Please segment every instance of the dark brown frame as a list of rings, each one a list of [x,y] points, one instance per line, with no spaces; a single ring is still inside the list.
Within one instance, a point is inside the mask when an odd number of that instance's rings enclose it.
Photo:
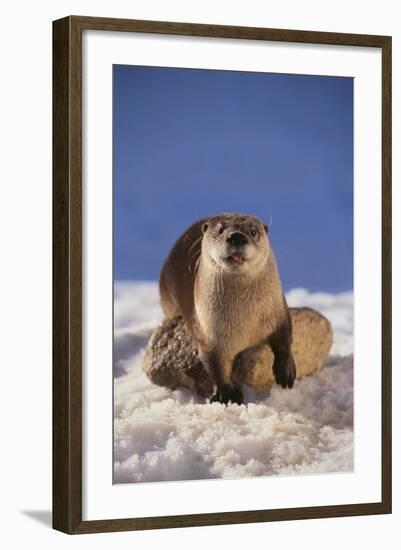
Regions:
[[[260,522],[391,513],[391,174],[391,37],[383,36],[195,24],[71,16],[53,22],[53,528],[71,534],[179,527]],[[382,54],[382,496],[380,502],[359,504],[187,515],[82,521],[82,389],[81,384],[82,362],[82,270],[81,149],[81,36],[84,29],[208,37],[212,37],[381,48]]]

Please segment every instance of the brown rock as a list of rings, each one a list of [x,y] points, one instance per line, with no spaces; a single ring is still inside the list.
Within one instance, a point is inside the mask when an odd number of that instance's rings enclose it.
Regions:
[[[164,320],[153,334],[145,351],[142,363],[142,368],[153,383],[173,389],[180,386],[186,387],[204,397],[212,395],[212,383],[199,358],[195,348],[181,318],[177,317],[172,320]],[[330,322],[318,312],[309,308],[290,308],[293,327],[293,353],[297,368],[297,379],[320,370],[325,362],[332,344],[333,337]],[[258,347],[247,350],[236,357],[233,369],[233,378],[240,384],[245,384],[257,390],[267,390],[275,383],[272,369],[273,361],[273,354],[269,345],[265,344]]]

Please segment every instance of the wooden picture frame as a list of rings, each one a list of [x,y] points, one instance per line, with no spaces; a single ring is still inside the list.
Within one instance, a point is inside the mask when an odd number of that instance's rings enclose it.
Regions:
[[[53,528],[71,534],[260,522],[391,513],[391,37],[381,36],[195,24],[71,16],[53,22]],[[266,510],[242,511],[177,516],[147,517],[82,521],[82,208],[82,172],[81,155],[82,97],[81,79],[82,71],[82,47],[81,38],[83,30],[122,31],[132,33],[143,33],[272,41],[329,45],[341,45],[380,49],[382,59],[382,355],[381,375],[382,379],[382,494],[380,502]]]

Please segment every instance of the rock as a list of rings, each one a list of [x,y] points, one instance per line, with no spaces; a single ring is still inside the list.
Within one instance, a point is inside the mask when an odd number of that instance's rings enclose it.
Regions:
[[[142,368],[153,383],[173,389],[180,386],[186,387],[203,397],[209,397],[212,393],[212,382],[199,359],[198,354],[180,316],[170,320],[165,319],[153,334],[145,351],[142,363]],[[330,322],[318,312],[309,308],[290,308],[293,327],[293,342],[292,347],[297,369],[297,379],[314,373],[320,370],[325,362],[332,344],[333,336]],[[238,354],[233,366],[233,379],[240,384],[245,384],[257,390],[268,390],[275,382],[272,369],[273,361],[273,354],[269,345],[265,344]]]
[[[331,347],[333,339],[331,324],[323,315],[310,308],[290,308],[293,330],[293,338],[292,349],[297,370],[297,379],[315,373],[323,367]],[[256,349],[251,349],[242,353],[236,358],[234,376],[237,382],[246,384],[256,389],[269,389],[275,382],[272,368],[273,364],[273,353],[269,345],[264,345]]]

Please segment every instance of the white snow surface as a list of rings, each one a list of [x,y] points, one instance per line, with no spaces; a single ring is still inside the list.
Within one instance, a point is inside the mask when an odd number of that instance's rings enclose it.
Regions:
[[[114,483],[120,483],[248,477],[274,475],[309,474],[352,471],[353,464],[353,292],[339,294],[311,293],[304,289],[294,289],[286,293],[288,304],[293,307],[307,306],[317,309],[331,321],[334,331],[334,342],[327,364],[319,373],[296,382],[292,390],[285,390],[275,384],[269,393],[257,392],[247,387],[243,388],[247,406],[212,404],[207,403],[184,388],[173,391],[153,385],[140,368],[141,356],[151,334],[163,317],[159,302],[157,282],[117,282],[114,291]]]

